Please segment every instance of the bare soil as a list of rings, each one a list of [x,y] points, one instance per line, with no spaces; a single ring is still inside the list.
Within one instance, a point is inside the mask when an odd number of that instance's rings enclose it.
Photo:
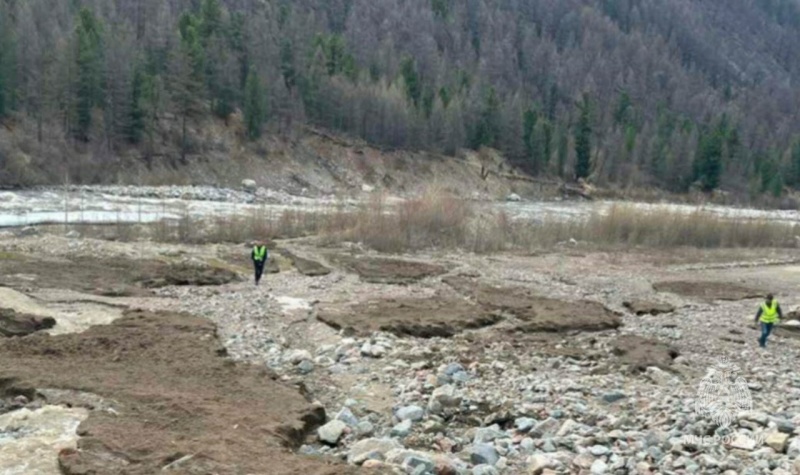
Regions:
[[[768,292],[765,290],[731,282],[677,281],[669,281],[667,282],[660,282],[653,285],[654,289],[658,292],[664,292],[671,293],[686,297],[710,301],[732,301],[745,300],[764,297]]]
[[[513,327],[512,331],[531,332],[561,332],[578,330],[583,331],[601,331],[615,329],[622,325],[620,315],[599,303],[584,300],[566,301],[538,296],[531,290],[521,286],[511,287],[492,286],[466,277],[453,277],[444,279],[454,289],[472,298],[485,309],[512,315],[523,322]]]
[[[649,367],[657,367],[664,370],[669,370],[674,359],[679,356],[678,350],[670,345],[661,341],[636,335],[623,335],[616,339],[612,344],[612,353],[617,356],[620,363],[629,367],[629,369],[635,372],[640,372],[645,370]]]
[[[334,262],[359,275],[362,281],[372,283],[406,285],[431,277],[443,275],[447,270],[445,266],[423,262],[389,258],[367,257],[353,257],[340,255],[331,257]]]
[[[355,473],[353,469],[319,460],[298,457],[288,450],[302,443],[309,432],[326,420],[324,410],[309,403],[296,388],[289,387],[275,380],[276,376],[264,368],[235,363],[224,357],[225,351],[217,341],[215,327],[208,321],[183,314],[134,311],[110,325],[93,327],[84,333],[53,337],[36,334],[26,338],[0,340],[0,377],[5,395],[25,394],[31,396],[35,387],[82,391],[115,401],[113,411],[94,410],[78,431],[81,437],[77,451],[63,451],[58,460],[64,474],[151,474],[161,471],[164,466],[188,456],[177,468],[179,474],[218,474],[328,474]]]
[[[464,330],[486,327],[499,322],[502,318],[496,313],[462,300],[443,298],[430,299],[416,298],[403,298],[399,299],[377,299],[345,307],[325,306],[320,308],[317,315],[318,319],[336,329],[345,329],[349,332],[360,335],[368,335],[375,331],[386,331],[400,336],[404,335],[424,338],[441,337],[451,337]]]
[[[291,260],[292,264],[298,272],[305,276],[314,277],[324,276],[330,274],[333,270],[319,262],[305,257],[300,256],[292,252],[286,250],[282,250],[281,253]]]
[[[150,289],[171,285],[191,285],[196,286],[219,285],[237,281],[241,278],[237,273],[227,269],[205,265],[192,265],[154,260],[140,260],[120,258],[88,258],[70,259],[38,258],[27,256],[16,256],[12,258],[0,256],[0,285],[17,289],[38,288],[57,288],[104,296],[146,296],[151,294]]]

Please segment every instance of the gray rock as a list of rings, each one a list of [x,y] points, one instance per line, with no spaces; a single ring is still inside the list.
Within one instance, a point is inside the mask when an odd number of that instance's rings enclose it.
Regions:
[[[475,435],[473,439],[473,443],[477,444],[488,443],[493,441],[496,439],[505,437],[505,433],[501,431],[498,425],[494,425],[487,428],[480,428],[476,430]]]
[[[516,419],[515,420],[515,426],[519,431],[523,432],[527,432],[531,430],[535,425],[538,421],[535,419],[527,417],[521,417]]]
[[[627,398],[626,394],[620,391],[614,391],[603,394],[602,399],[605,403],[611,404],[621,400]]]
[[[777,427],[778,431],[784,433],[789,434],[793,434],[797,426],[790,420],[782,419],[775,420]]]
[[[81,235],[78,231],[72,230],[67,233],[66,233],[65,237],[69,239],[76,239],[81,237]]]
[[[446,367],[443,373],[447,376],[452,376],[457,373],[459,372],[463,372],[464,370],[463,366],[461,364],[457,363],[449,363]]]
[[[319,428],[317,432],[318,436],[321,441],[331,445],[336,445],[338,441],[347,427],[345,423],[339,420],[333,420]]]
[[[520,449],[527,452],[532,452],[535,446],[534,440],[528,437],[521,439],[520,445]]]
[[[350,427],[354,427],[358,425],[359,421],[358,419],[348,407],[344,407],[339,411],[335,417],[336,420],[340,420],[346,424]]]
[[[464,371],[459,371],[452,375],[451,379],[455,382],[463,384],[469,381],[470,381],[471,377],[470,374]]]
[[[499,473],[495,467],[488,465],[482,464],[484,465],[478,465],[474,467],[472,471],[472,475],[497,475]]]
[[[367,455],[376,453],[380,454],[384,460],[389,451],[402,449],[402,445],[394,439],[386,438],[371,438],[359,441],[351,446],[348,455],[348,462],[352,464],[359,464],[366,460]]]
[[[451,385],[444,385],[434,390],[431,396],[428,406],[429,412],[436,414],[441,414],[445,409],[459,406],[461,402],[461,397],[456,394],[456,389]]]
[[[302,362],[308,360],[308,361],[312,360],[312,356],[309,351],[297,349],[298,350],[293,350],[284,355],[284,361],[285,361],[294,365],[298,365]]]
[[[412,420],[404,420],[392,428],[390,434],[392,437],[403,438],[409,435],[411,431],[412,427]]]
[[[606,455],[610,453],[610,449],[607,447],[600,445],[593,445],[589,450],[590,453],[595,456],[602,456]]]
[[[786,451],[787,456],[791,459],[800,458],[800,437],[795,437],[789,445]]]
[[[435,466],[434,462],[427,458],[417,455],[411,455],[406,457],[402,465],[403,469],[408,473],[417,475],[426,474],[432,474],[434,470]]]
[[[371,436],[374,432],[374,428],[373,424],[368,421],[361,421],[356,425],[355,430],[358,435],[362,437],[366,437]]]
[[[297,365],[297,369],[299,373],[303,374],[307,374],[312,372],[313,371],[315,367],[314,363],[308,360],[304,360],[299,364]]]
[[[559,429],[560,423],[555,418],[549,418],[537,424],[529,433],[535,438],[540,438],[548,436],[554,436]]]
[[[479,465],[484,464],[494,466],[499,459],[499,455],[494,446],[487,444],[474,444],[469,450],[470,461],[474,465]]]
[[[602,460],[598,458],[592,465],[589,472],[593,475],[601,475],[606,473],[608,469],[608,465]]]
[[[415,405],[411,405],[399,409],[396,414],[398,418],[402,421],[409,420],[414,421],[418,421],[424,418],[424,409],[420,407]]]
[[[312,446],[308,445],[302,445],[298,451],[299,454],[309,456],[314,456],[319,455],[319,450],[316,448]]]
[[[522,201],[522,199],[519,195],[515,193],[511,193],[506,197],[506,201],[511,202],[518,202]]]
[[[749,411],[744,411],[738,414],[737,418],[739,422],[746,421],[754,422],[762,426],[766,426],[769,421],[769,417],[766,413],[759,411],[751,410]]]

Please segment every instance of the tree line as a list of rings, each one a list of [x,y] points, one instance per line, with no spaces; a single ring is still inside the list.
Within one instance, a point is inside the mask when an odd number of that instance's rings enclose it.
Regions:
[[[257,142],[265,132],[279,133],[305,123],[361,138],[377,146],[454,153],[463,148],[494,147],[532,174],[621,186],[655,186],[674,191],[726,189],[780,195],[788,187],[800,187],[800,90],[797,83],[800,63],[800,9],[790,0],[733,0],[720,4],[714,2],[626,0],[71,0],[0,0],[0,120],[14,120],[33,132],[40,143],[60,134],[76,147],[101,146],[109,156],[134,148],[148,165],[159,159],[185,165],[197,153],[190,125],[210,116],[226,123],[240,113],[244,140]],[[167,119],[176,125],[176,156],[156,157],[154,153]]]

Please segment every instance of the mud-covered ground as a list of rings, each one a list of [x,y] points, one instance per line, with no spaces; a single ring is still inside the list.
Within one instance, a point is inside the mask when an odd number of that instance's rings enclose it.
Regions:
[[[68,403],[88,410],[73,447],[52,454],[54,472],[91,473],[153,473],[165,467],[183,473],[340,473],[372,467],[386,472],[485,475],[496,473],[800,473],[794,461],[800,454],[800,378],[795,371],[800,345],[790,324],[778,328],[766,350],[758,349],[752,320],[764,292],[775,292],[786,313],[798,306],[800,270],[793,252],[765,250],[597,250],[579,246],[541,254],[479,256],[454,252],[382,257],[353,246],[318,248],[309,241],[278,242],[270,272],[259,287],[252,284],[246,247],[225,245],[185,246],[34,236],[0,240],[1,307],[26,316],[55,318],[56,326],[22,337],[0,339],[0,412],[30,410]],[[709,368],[727,376],[709,391]],[[0,448],[11,433],[0,417]],[[59,320],[75,331],[59,332]],[[77,401],[91,393],[91,405]]]

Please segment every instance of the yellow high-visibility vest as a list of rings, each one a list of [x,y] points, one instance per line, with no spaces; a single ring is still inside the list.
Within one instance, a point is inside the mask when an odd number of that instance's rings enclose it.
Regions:
[[[266,246],[254,246],[253,252],[254,260],[259,262],[264,261],[267,255],[267,251]]]
[[[760,321],[764,323],[776,323],[778,320],[778,302],[774,299],[771,306],[769,306],[764,302],[761,306],[761,314]]]

